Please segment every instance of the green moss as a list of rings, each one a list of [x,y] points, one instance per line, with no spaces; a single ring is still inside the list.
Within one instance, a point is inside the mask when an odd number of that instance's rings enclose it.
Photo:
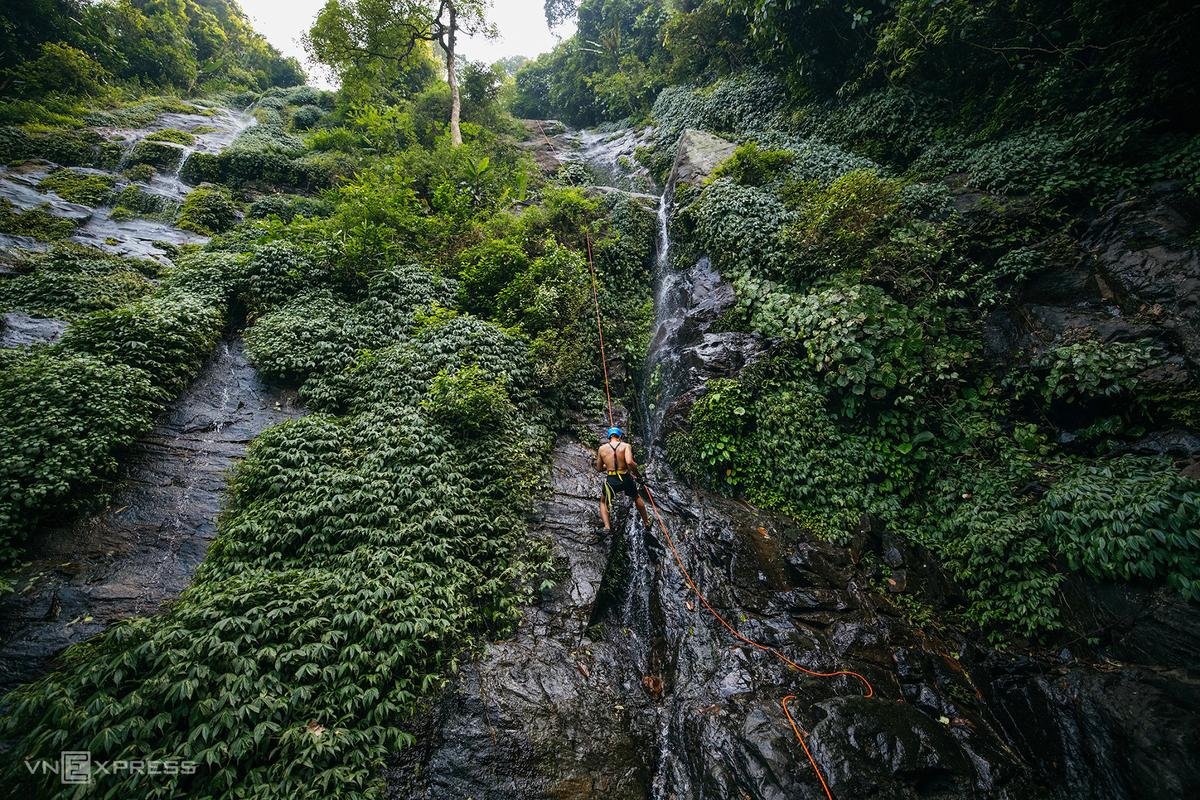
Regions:
[[[179,165],[184,153],[183,147],[174,143],[166,141],[156,141],[146,138],[136,142],[129,155],[128,162],[132,164],[147,164],[161,170],[172,170]]]
[[[81,172],[73,169],[58,169],[46,176],[39,184],[39,189],[45,192],[53,192],[68,201],[95,207],[106,204],[110,200],[113,186],[116,180],[112,175]]]
[[[51,212],[49,206],[45,205],[22,211],[5,199],[0,198],[0,232],[20,236],[27,236],[43,241],[51,242],[69,238],[76,231],[76,224],[73,220],[56,216]]]
[[[111,214],[112,218],[119,219],[139,217],[170,221],[174,219],[179,210],[179,204],[164,197],[147,192],[134,185],[128,185],[119,192],[114,201],[114,208]]]
[[[135,164],[126,169],[124,175],[131,181],[146,183],[150,181],[156,173],[155,168],[149,164]]]
[[[187,146],[194,144],[195,140],[195,134],[172,128],[167,128],[150,133],[145,137],[144,141],[167,142]]]
[[[115,165],[120,158],[122,149],[119,143],[106,140],[94,131],[29,124],[28,125],[0,127],[0,161],[7,163],[28,159],[43,159],[65,166],[83,166],[106,168]]]
[[[726,159],[716,167],[708,179],[710,181],[724,177],[728,177],[740,184],[754,186],[761,186],[783,175],[795,160],[795,154],[789,150],[779,149],[762,149],[754,142],[749,142],[740,146]]]

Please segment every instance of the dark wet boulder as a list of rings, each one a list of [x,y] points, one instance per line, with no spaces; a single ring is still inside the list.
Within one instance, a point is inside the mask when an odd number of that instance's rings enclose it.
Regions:
[[[1058,674],[1013,674],[996,678],[989,687],[990,703],[1012,741],[1045,781],[1060,788],[1063,797],[1103,800],[1162,800],[1196,796],[1200,791],[1200,765],[1193,756],[1200,751],[1200,730],[1194,723],[1200,711],[1200,681],[1185,675],[1141,668],[1114,668],[1110,672],[1077,667]]]
[[[817,707],[825,717],[811,727],[810,746],[819,762],[827,765],[826,779],[837,796],[889,798],[967,796],[974,782],[974,773],[966,756],[962,753],[949,729],[949,719],[944,723],[935,720],[904,703],[871,701],[863,698],[848,698],[821,702]]]
[[[1153,318],[1176,337],[1193,364],[1200,364],[1200,250],[1196,249],[1194,236],[1200,216],[1196,201],[1174,185],[1160,184],[1139,195],[1126,198],[1110,207],[1091,224],[1082,241],[1093,255],[1097,267],[1121,304],[1129,312],[1140,311]]]

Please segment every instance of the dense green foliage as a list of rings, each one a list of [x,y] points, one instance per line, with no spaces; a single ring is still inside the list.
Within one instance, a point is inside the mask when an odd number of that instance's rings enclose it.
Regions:
[[[103,255],[94,251],[68,244],[59,244],[44,254],[32,254],[20,265],[20,274],[0,282],[0,309],[24,311],[34,315],[67,319],[93,311],[118,307],[134,300],[151,291],[152,285],[149,279],[158,273],[157,265],[149,262],[137,262]]]
[[[264,89],[274,85],[295,85],[305,79],[295,59],[284,59],[254,30],[234,0],[108,0],[96,3],[73,0],[41,0],[6,5],[0,17],[0,60],[5,93],[56,109],[70,96],[101,94],[120,81],[188,91],[199,89],[210,92],[231,87]]]
[[[1057,596],[1065,566],[1109,578],[1164,579],[1190,598],[1195,594],[1194,506],[1200,491],[1168,462],[1129,458],[1081,460],[1046,442],[1056,425],[1072,425],[1096,456],[1121,447],[1154,416],[1156,345],[1146,341],[1102,342],[1084,335],[1054,343],[998,376],[984,356],[980,311],[1004,305],[1025,279],[1047,267],[1049,249],[1065,247],[1042,218],[992,203],[956,212],[945,188],[893,177],[807,138],[767,133],[764,138],[792,146],[770,151],[748,143],[718,168],[701,190],[682,193],[674,231],[687,252],[707,252],[736,289],[741,323],[782,343],[776,356],[735,380],[711,383],[690,414],[690,427],[670,442],[675,461],[689,477],[796,515],[835,537],[869,513],[935,553],[964,585],[972,618],[990,628],[1036,634],[1060,625]],[[1049,483],[1044,497],[1027,487]]]
[[[713,82],[665,86],[649,108],[655,131],[640,160],[664,177],[686,126],[722,133],[741,145],[702,186],[678,189],[673,230],[679,260],[707,253],[737,291],[738,305],[727,321],[777,341],[775,355],[735,380],[711,383],[669,449],[690,478],[792,513],[835,537],[868,513],[933,552],[964,585],[970,618],[992,630],[1039,634],[1059,626],[1058,587],[1072,569],[1107,578],[1165,581],[1194,597],[1193,505],[1198,490],[1168,462],[1116,456],[1158,419],[1183,420],[1154,367],[1168,355],[1150,340],[1106,341],[1082,332],[1056,340],[1007,365],[986,354],[982,322],[992,310],[1006,309],[1027,281],[1080,257],[1079,228],[1069,224],[1124,188],[1172,177],[1194,187],[1192,128],[1184,108],[1194,90],[1178,65],[1189,61],[1182,30],[1196,31],[1195,11],[1159,2],[1135,22],[1104,2],[1051,9],[1044,4],[822,4],[730,2],[720,12],[743,21],[763,54],[750,69],[716,71]],[[656,31],[669,52],[669,29],[700,8],[682,3]],[[1103,488],[1105,479],[1126,493],[1123,513]],[[1172,32],[1161,44],[1150,37],[1149,19]],[[561,64],[552,79],[569,85],[575,73]],[[970,191],[985,195],[975,202],[955,202]]]
[[[627,198],[601,197],[546,181],[519,148],[495,131],[466,121],[462,147],[449,145],[442,105],[425,101],[435,90],[423,86],[386,104],[337,105],[311,90],[271,91],[257,105],[260,121],[220,155],[193,154],[182,173],[199,186],[184,199],[177,223],[215,236],[203,249],[178,255],[152,292],[118,302],[82,279],[115,280],[83,259],[68,289],[49,292],[49,265],[30,271],[22,297],[82,314],[60,344],[28,351],[3,376],[13,387],[36,387],[6,431],[55,458],[10,463],[12,519],[91,499],[98,481],[114,473],[118,454],[195,371],[231,308],[247,312],[247,353],[266,380],[298,387],[310,415],[265,431],[236,470],[219,533],[191,588],[162,616],[122,623],[65,655],[64,668],[11,695],[0,737],[30,755],[82,740],[96,758],[185,756],[201,763],[196,775],[162,783],[164,794],[378,797],[382,759],[412,741],[405,725],[423,701],[447,679],[474,638],[512,623],[545,563],[543,549],[526,537],[524,517],[539,486],[553,433],[571,413],[598,412],[602,401],[586,250],[590,236],[599,278],[612,292],[613,345],[632,369],[644,359],[654,210]],[[48,795],[59,786],[20,768],[5,777],[25,792]],[[161,214],[137,187],[125,187],[117,201],[131,213]],[[113,775],[101,788],[116,795],[146,794],[134,775]],[[64,382],[47,365],[80,369],[94,368],[56,394],[39,386]],[[503,118],[494,93],[479,91],[475,118]],[[337,178],[310,179],[316,157],[335,160]],[[90,404],[76,427],[50,427],[86,399]],[[75,395],[85,377],[100,386]],[[299,194],[318,186],[332,186],[317,197]]]

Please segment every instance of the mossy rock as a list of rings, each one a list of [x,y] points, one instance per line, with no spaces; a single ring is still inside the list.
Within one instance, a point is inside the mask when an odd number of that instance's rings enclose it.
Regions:
[[[172,128],[167,128],[152,133],[146,136],[144,141],[167,142],[187,146],[194,144],[195,140],[195,136],[191,133]]]
[[[179,164],[184,154],[184,150],[182,146],[173,142],[155,141],[143,139],[134,146],[129,158],[130,163],[137,164],[148,164],[162,170],[172,170]]]
[[[0,162],[7,163],[29,159],[43,159],[65,166],[111,167],[119,162],[122,148],[120,143],[106,140],[94,131],[26,125],[24,126],[0,126]]]
[[[134,185],[128,185],[116,196],[115,207],[111,215],[115,219],[126,219],[134,217],[141,217],[168,221],[172,220],[179,209],[179,204],[161,196],[149,193]]]
[[[190,185],[197,185],[207,182],[219,182],[223,180],[224,172],[224,163],[222,157],[210,153],[194,152],[187,159],[180,171],[180,179]]]
[[[24,211],[19,209],[8,201],[0,197],[0,232],[20,236],[28,236],[41,241],[56,241],[68,238],[73,235],[76,229],[76,221],[65,217],[55,216],[46,205]]]
[[[152,165],[146,164],[137,164],[130,167],[124,171],[125,176],[131,181],[146,183],[153,179],[156,171]]]
[[[105,204],[110,200],[116,179],[110,175],[82,172],[72,169],[59,169],[49,174],[39,183],[38,188],[44,192],[53,192],[68,201],[94,207]]]

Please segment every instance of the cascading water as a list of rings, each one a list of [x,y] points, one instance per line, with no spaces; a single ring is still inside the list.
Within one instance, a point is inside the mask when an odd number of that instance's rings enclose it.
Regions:
[[[123,142],[122,155],[112,170],[77,169],[83,172],[111,175],[116,178],[115,189],[120,190],[127,182],[172,204],[180,203],[191,189],[179,177],[187,160],[193,152],[219,153],[256,121],[249,109],[239,112],[216,108],[211,114],[187,113],[170,113],[159,116],[149,127],[133,129],[98,128],[103,135]],[[23,210],[45,205],[52,215],[76,220],[79,226],[71,238],[76,242],[119,255],[151,259],[168,264],[166,244],[176,246],[203,242],[206,238],[161,221],[136,217],[114,220],[111,206],[89,207],[69,202],[39,187],[39,182],[57,166],[46,162],[33,162],[11,168],[0,168],[0,196]],[[139,142],[154,132],[168,128],[197,131],[193,144],[185,146],[163,144],[180,148],[180,157],[170,170],[158,171],[146,182],[128,182],[124,173]],[[14,242],[22,249],[36,249],[25,242]]]

